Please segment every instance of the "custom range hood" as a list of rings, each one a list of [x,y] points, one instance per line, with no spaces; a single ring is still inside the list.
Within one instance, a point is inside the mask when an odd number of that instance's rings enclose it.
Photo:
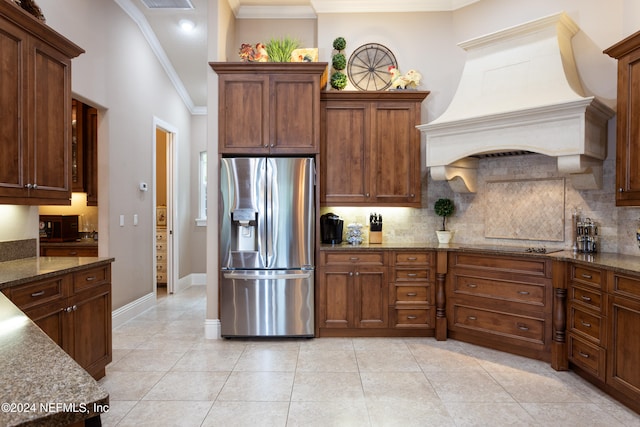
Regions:
[[[578,189],[597,189],[602,187],[602,163],[606,156],[607,122],[615,112],[592,96],[585,96],[574,61],[571,39],[580,29],[564,12],[552,15],[458,44],[467,51],[467,59],[457,91],[447,110],[438,118],[427,124],[417,126],[426,136],[426,163],[434,180],[447,180],[455,192],[475,192],[477,171],[479,159],[490,156],[536,153],[557,157],[558,172],[570,174],[573,185]]]

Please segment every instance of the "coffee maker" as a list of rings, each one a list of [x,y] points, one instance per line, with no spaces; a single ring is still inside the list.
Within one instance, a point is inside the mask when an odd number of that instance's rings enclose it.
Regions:
[[[332,213],[326,213],[320,217],[321,239],[322,243],[335,244],[339,244],[342,242],[343,224],[343,220],[339,216]]]

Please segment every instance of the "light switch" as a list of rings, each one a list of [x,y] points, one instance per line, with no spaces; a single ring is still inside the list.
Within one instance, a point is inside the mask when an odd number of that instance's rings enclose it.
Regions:
[[[125,216],[121,214],[119,217],[119,224],[122,228],[125,224]]]
[[[138,225],[138,214],[134,214],[133,217],[133,225],[136,226]]]

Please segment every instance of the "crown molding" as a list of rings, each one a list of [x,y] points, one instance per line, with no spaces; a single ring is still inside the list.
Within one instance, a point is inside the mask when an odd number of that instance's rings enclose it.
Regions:
[[[408,12],[429,12],[452,11],[480,1],[481,0],[397,0],[393,2],[386,0],[310,0],[311,6],[261,6],[241,5],[239,0],[228,0],[229,5],[237,19],[316,19],[318,14],[341,13],[385,13]]]
[[[237,11],[234,10],[235,17],[238,19],[313,19],[317,18],[317,14],[311,6],[240,6]]]
[[[189,110],[193,114],[202,114],[202,107],[196,107],[193,102],[181,79],[178,75],[156,36],[142,12],[133,4],[131,0],[114,0],[138,26],[149,44],[153,52],[156,56],[179,95]]]

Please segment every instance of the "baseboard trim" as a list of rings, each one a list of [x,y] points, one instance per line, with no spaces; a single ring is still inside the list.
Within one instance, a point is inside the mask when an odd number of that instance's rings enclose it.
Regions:
[[[113,311],[112,312],[112,328],[116,328],[156,305],[156,294],[152,292],[125,305]]]
[[[205,319],[205,339],[221,339],[221,324],[219,319]]]

